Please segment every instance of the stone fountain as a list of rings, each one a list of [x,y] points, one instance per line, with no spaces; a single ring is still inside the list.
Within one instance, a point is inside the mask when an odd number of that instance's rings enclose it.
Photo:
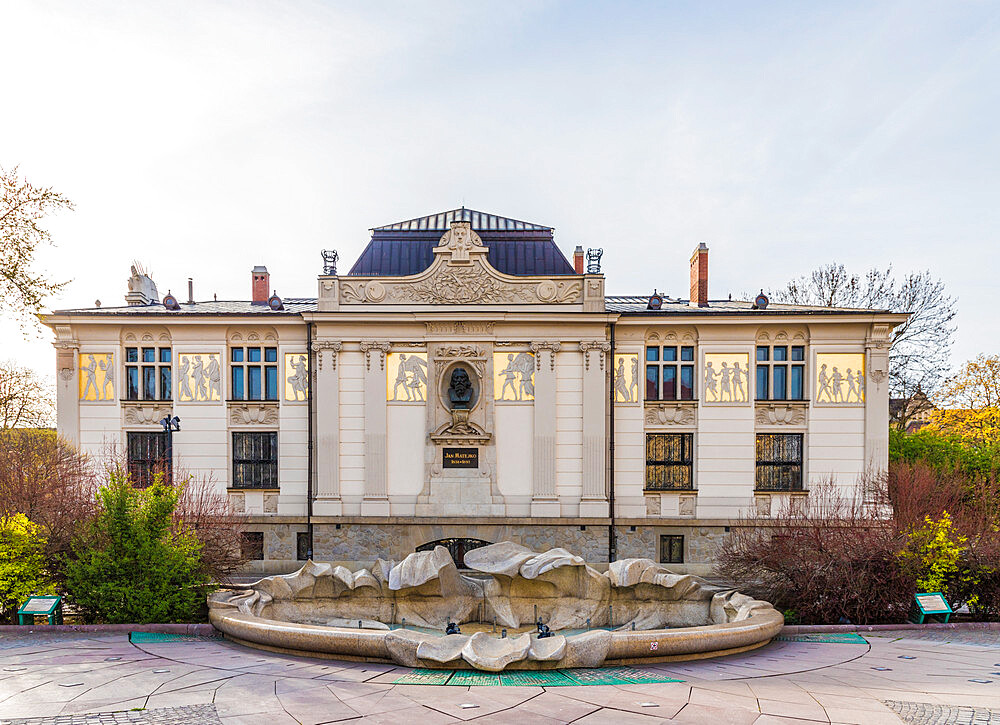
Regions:
[[[247,587],[219,590],[209,596],[210,621],[233,641],[270,650],[323,657],[390,662],[405,666],[435,668],[472,668],[489,671],[582,667],[696,658],[741,652],[767,644],[783,627],[783,617],[769,603],[711,585],[695,576],[674,573],[649,559],[627,559],[613,562],[603,574],[560,547],[540,554],[510,541],[474,549],[465,555],[465,564],[477,574],[461,574],[445,548],[411,554],[399,563],[377,560],[372,568],[353,572],[342,566],[310,562],[293,574],[267,577]],[[444,634],[451,624],[465,633]]]

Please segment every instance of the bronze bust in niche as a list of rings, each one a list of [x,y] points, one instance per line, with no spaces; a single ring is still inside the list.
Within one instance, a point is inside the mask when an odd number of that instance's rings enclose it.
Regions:
[[[448,392],[450,407],[453,410],[467,410],[472,407],[473,397],[473,386],[468,371],[463,367],[456,367],[452,372]]]

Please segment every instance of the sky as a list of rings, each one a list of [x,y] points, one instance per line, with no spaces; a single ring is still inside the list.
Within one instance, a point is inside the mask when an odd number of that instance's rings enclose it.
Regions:
[[[367,243],[371,227],[462,206],[551,226],[566,256],[577,246],[602,248],[608,293],[687,296],[689,256],[699,241],[710,247],[710,297],[774,288],[834,260],[857,272],[892,266],[896,271],[931,270],[959,301],[953,361],[1000,352],[1000,316],[995,302],[1000,244],[1000,4],[993,2],[518,2],[115,2],[0,2],[0,48],[6,69],[0,101],[0,165],[69,196],[77,207],[48,221],[56,245],[40,252],[37,266],[67,285],[49,308],[122,304],[133,259],[150,269],[160,291],[186,299],[186,279],[193,276],[196,299],[249,299],[251,267],[266,264],[274,290],[284,297],[315,296],[321,249],[337,249],[345,272]],[[55,355],[46,329],[24,336],[0,306],[0,358],[11,358],[51,376]]]

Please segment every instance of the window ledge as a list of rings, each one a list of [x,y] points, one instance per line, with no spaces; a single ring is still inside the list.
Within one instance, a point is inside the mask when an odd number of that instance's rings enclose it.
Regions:
[[[776,405],[794,407],[808,407],[811,401],[807,400],[802,400],[790,399],[786,400],[780,399],[773,399],[763,400],[759,399],[755,401],[755,405],[759,407],[762,406],[774,406]]]
[[[226,491],[230,493],[252,491],[257,491],[267,493],[280,493],[280,488],[258,487],[246,486],[248,487],[228,487]]]
[[[644,493],[649,494],[659,494],[664,493],[668,494],[672,493],[679,494],[686,494],[688,495],[697,493],[697,489],[691,488],[671,488],[667,489],[649,488],[644,489]]]

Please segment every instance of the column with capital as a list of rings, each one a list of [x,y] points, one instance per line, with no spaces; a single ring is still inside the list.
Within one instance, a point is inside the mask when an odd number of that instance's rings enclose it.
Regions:
[[[361,341],[360,348],[365,355],[364,398],[364,426],[365,472],[364,493],[360,512],[364,516],[388,516],[390,510],[387,489],[387,452],[386,357],[392,345],[386,341]]]
[[[315,481],[313,513],[318,516],[337,516],[342,514],[342,505],[340,495],[340,420],[338,354],[342,347],[342,342],[334,340],[317,339],[313,341],[312,346],[314,368],[310,370],[313,381],[315,428]]]
[[[606,369],[607,357],[610,351],[610,343],[602,340],[580,342],[580,348],[584,356],[583,395],[583,442],[582,495],[579,513],[580,517],[607,517],[609,512],[606,484],[606,452],[607,442],[605,414],[608,394],[606,382]]]
[[[533,445],[532,476],[533,485],[531,511],[531,516],[558,517],[562,513],[556,490],[556,389],[555,356],[561,346],[559,342],[534,342],[529,346],[535,356],[534,435]]]
[[[57,360],[57,429],[59,436],[75,445],[79,446],[79,401],[80,395],[78,361],[79,342],[71,337],[70,329],[56,326],[57,340],[52,344],[56,348]]]
[[[864,388],[865,400],[865,473],[874,476],[884,473],[888,467],[889,383],[889,352],[891,327],[887,325],[873,325],[866,339],[865,368],[866,372]]]

